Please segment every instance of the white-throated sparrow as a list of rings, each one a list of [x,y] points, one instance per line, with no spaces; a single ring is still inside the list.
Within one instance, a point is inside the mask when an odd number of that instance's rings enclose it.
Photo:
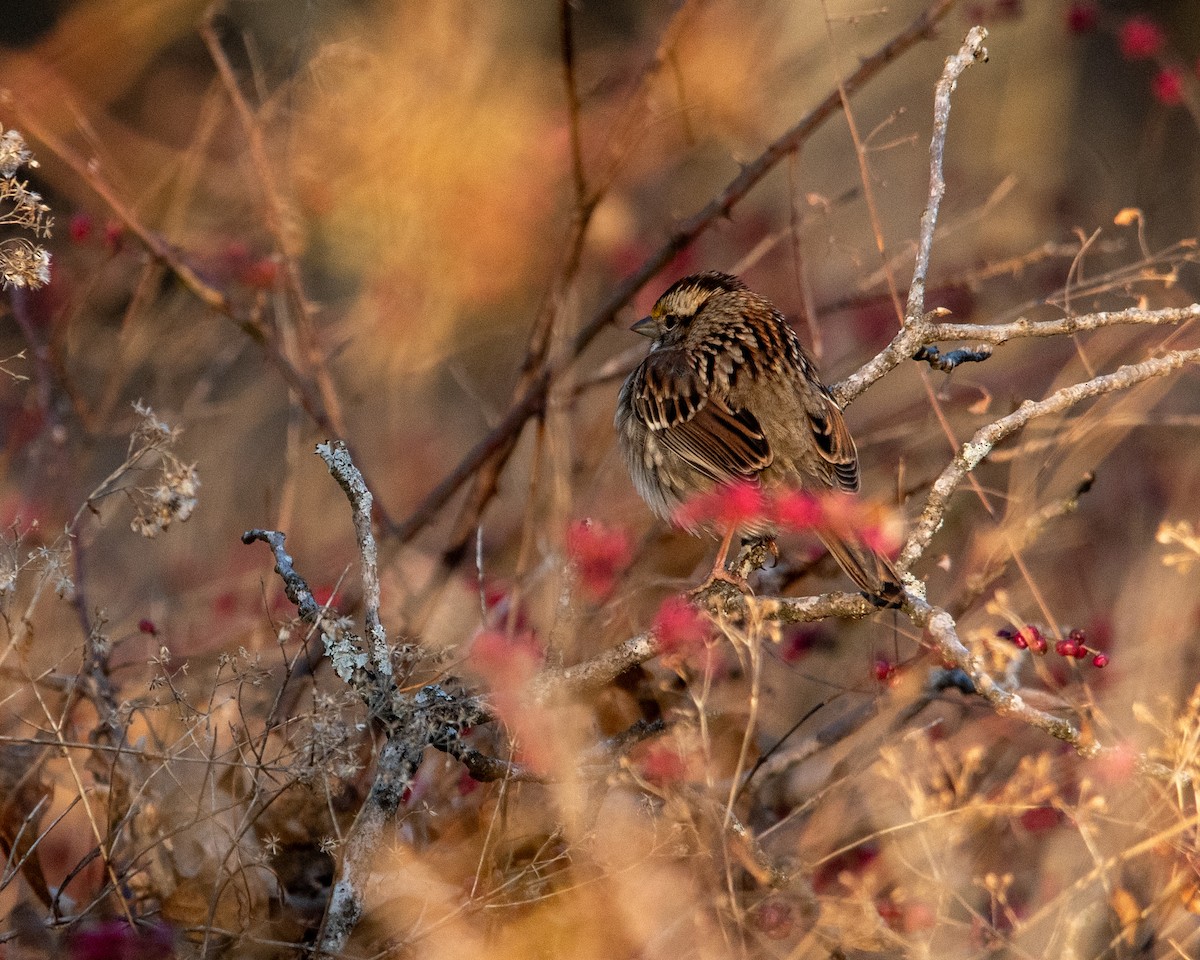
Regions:
[[[615,423],[621,449],[637,491],[659,517],[678,520],[678,509],[690,499],[737,481],[754,480],[766,488],[859,489],[858,452],[841,413],[789,323],[767,299],[749,290],[737,277],[711,271],[681,279],[663,293],[648,316],[634,324],[632,330],[653,339],[649,354],[621,386]],[[893,603],[903,594],[898,575],[886,558],[853,537],[827,530],[817,530],[828,549],[852,580],[874,600]],[[725,536],[713,573],[720,576],[733,530],[720,530]],[[753,536],[772,533],[761,525],[739,531]]]

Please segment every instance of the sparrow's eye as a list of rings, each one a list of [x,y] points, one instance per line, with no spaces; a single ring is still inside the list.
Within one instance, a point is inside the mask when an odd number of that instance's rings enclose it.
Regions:
[[[664,330],[669,331],[677,326],[679,319],[675,314],[667,314],[662,319],[661,324]]]

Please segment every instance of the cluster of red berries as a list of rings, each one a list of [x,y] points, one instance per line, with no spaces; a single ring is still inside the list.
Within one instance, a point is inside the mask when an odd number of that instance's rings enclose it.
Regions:
[[[97,237],[108,252],[113,255],[120,250],[125,232],[123,224],[114,219],[108,219],[98,231],[91,215],[85,212],[74,213],[68,222],[68,234],[72,242],[78,245],[86,245]]]
[[[604,600],[615,586],[620,575],[632,559],[632,544],[629,536],[623,528],[611,527],[590,519],[574,521],[568,529],[566,541],[567,552],[573,562],[582,587],[593,600]]]
[[[281,263],[278,257],[272,254],[257,256],[243,243],[234,240],[216,255],[210,269],[223,275],[227,275],[249,289],[268,291],[275,288],[281,272]],[[84,246],[98,240],[111,256],[117,254],[122,248],[127,230],[122,222],[110,218],[99,227],[89,212],[79,211],[71,216],[68,223],[68,235],[75,245]]]
[[[835,491],[812,492],[796,490],[766,491],[752,481],[738,480],[694,496],[676,510],[673,519],[677,526],[689,529],[711,525],[720,530],[768,526],[799,532],[823,531],[842,537],[852,537],[881,554],[896,555],[900,544],[886,509],[853,496]]]
[[[1085,632],[1079,629],[1071,629],[1066,638],[1054,642],[1054,653],[1068,659],[1082,660],[1090,656],[1094,667],[1102,668],[1108,665],[1109,659],[1107,655],[1096,651],[1088,646]],[[1049,648],[1049,642],[1035,625],[1027,624],[1018,630],[1004,628],[997,631],[997,636],[1010,641],[1020,649],[1028,649],[1034,653],[1045,654]]]
[[[1162,26],[1154,19],[1145,15],[1132,15],[1115,27],[1115,34],[1121,55],[1126,61],[1158,60],[1160,65],[1151,82],[1151,91],[1156,100],[1168,106],[1174,106],[1184,102],[1186,90],[1186,72],[1167,52],[1167,35]],[[1095,0],[1078,0],[1067,7],[1066,26],[1073,33],[1087,33],[1101,25],[1099,8]],[[1195,69],[1200,75],[1200,62]]]
[[[703,648],[712,631],[709,620],[683,596],[670,596],[663,601],[654,617],[652,632],[658,641],[661,652],[666,655],[689,656]]]

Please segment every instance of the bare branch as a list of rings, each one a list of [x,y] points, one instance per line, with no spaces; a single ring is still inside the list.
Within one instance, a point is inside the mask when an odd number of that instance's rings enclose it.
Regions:
[[[964,479],[987,455],[995,445],[1036,418],[1062,412],[1087,399],[1131,387],[1152,378],[1164,375],[1200,360],[1200,348],[1173,352],[1140,363],[1122,366],[1114,372],[1062,388],[1040,401],[1026,400],[1016,411],[982,428],[966,443],[934,483],[923,510],[900,555],[899,567],[906,571],[921,557],[935,533],[941,527],[950,498]]]
[[[934,130],[930,151],[930,180],[928,202],[922,215],[913,280],[910,288],[905,314],[905,325],[919,321],[925,312],[925,286],[940,203],[945,191],[943,170],[945,145],[952,94],[961,75],[972,64],[980,60],[987,61],[987,52],[982,43],[988,34],[984,28],[975,25],[968,33],[960,50],[946,60],[942,76],[935,89],[934,108]]]
[[[359,550],[363,588],[364,620],[375,668],[381,678],[391,678],[393,671],[391,652],[379,615],[380,599],[380,585],[378,571],[378,552],[372,528],[372,512],[373,496],[360,472],[353,462],[345,443],[339,442],[318,444],[316,449],[351,504],[353,521]]]
[[[976,341],[998,345],[1013,339],[1067,335],[1121,325],[1171,325],[1200,320],[1200,303],[1185,307],[1149,310],[1135,308],[1119,311],[1108,311],[1043,321],[1031,321],[1023,317],[1007,324],[968,324],[948,322],[930,324],[926,334],[928,343],[939,341]]]
[[[575,71],[575,50],[572,0],[559,0],[560,46],[564,83],[566,93],[573,180],[574,180],[576,208],[582,209],[588,204],[588,190],[582,155],[580,123],[580,102]]]
[[[1044,506],[1025,519],[1024,523],[1005,539],[1006,550],[993,558],[984,568],[968,577],[964,589],[946,609],[956,618],[969,609],[991,584],[997,581],[1024,549],[1035,542],[1054,521],[1075,512],[1082,497],[1088,493],[1095,481],[1095,473],[1089,472],[1084,475],[1071,493]]]
[[[363,914],[366,885],[374,860],[382,848],[384,828],[394,817],[420,763],[424,744],[417,744],[404,738],[388,738],[380,752],[375,775],[368,797],[348,837],[338,880],[334,886],[324,921],[317,957],[334,957],[339,955]]]
[[[938,322],[950,312],[938,307],[915,322],[907,323],[886,347],[854,373],[830,388],[835,400],[844,408],[882,377],[908,359],[924,359],[919,352],[940,341],[974,341],[984,344],[1000,345],[1014,339],[1068,335],[1123,325],[1181,325],[1200,319],[1200,303],[1184,307],[1147,310],[1136,308],[1118,311],[1107,311],[1043,321],[1033,321],[1023,318],[1004,324],[973,324]]]
[[[183,258],[177,250],[160,235],[148,229],[135,215],[130,207],[120,199],[100,173],[99,161],[86,161],[23,110],[8,91],[0,91],[0,104],[13,111],[21,126],[63,162],[104,201],[127,229],[134,234],[154,257],[164,263],[184,286],[206,305],[222,314],[231,315],[231,305],[224,293],[202,280],[198,274]]]
[[[915,625],[923,627],[944,660],[962,669],[969,677],[977,693],[989,701],[999,715],[1013,718],[1043,730],[1056,738],[1072,744],[1083,756],[1095,756],[1099,747],[1093,742],[1084,743],[1079,728],[1062,718],[1030,706],[1020,695],[997,684],[985,670],[979,658],[968,650],[959,637],[954,619],[944,610],[931,606],[922,600],[913,598],[906,610]]]

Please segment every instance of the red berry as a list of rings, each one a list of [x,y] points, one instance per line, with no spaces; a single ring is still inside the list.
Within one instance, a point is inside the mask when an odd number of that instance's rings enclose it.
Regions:
[[[158,632],[156,625],[151,619],[144,618],[139,621],[137,627],[139,632],[153,636],[157,636]]]
[[[631,560],[631,540],[622,528],[610,528],[598,522],[584,519],[572,523],[568,530],[566,541],[567,551],[576,568],[582,587],[591,598],[597,600],[604,599],[614,587],[618,577]]]
[[[1092,660],[1093,666],[1099,669],[1108,665],[1109,659],[1106,655],[1099,653],[1094,656]]]
[[[92,217],[87,212],[77,212],[71,216],[69,223],[69,235],[71,240],[76,243],[82,243],[88,240],[92,233],[94,226]]]
[[[1021,635],[1027,643],[1029,649],[1035,653],[1044,654],[1048,648],[1048,643],[1037,627],[1031,624],[1026,624],[1022,630]]]
[[[758,905],[750,915],[756,929],[766,937],[773,940],[782,940],[790,934],[794,925],[794,918],[792,906],[781,898],[771,897]]]
[[[105,224],[103,236],[103,241],[104,245],[109,252],[115,254],[120,250],[124,234],[124,228],[123,224],[115,220],[109,220]]]
[[[640,774],[649,782],[660,785],[682,782],[690,775],[687,759],[671,746],[658,742],[648,744],[645,749],[634,754]]]
[[[901,907],[889,899],[881,898],[876,901],[875,906],[880,917],[891,929],[898,929],[901,925],[903,914]]]
[[[748,521],[758,519],[764,513],[765,503],[761,490],[757,485],[747,482],[737,482],[727,486],[721,491],[717,501],[716,517],[727,527],[739,526]]]
[[[1165,44],[1165,34],[1157,22],[1147,16],[1135,16],[1128,19],[1120,28],[1118,37],[1122,56],[1128,60],[1148,59],[1159,53]]]
[[[1167,106],[1176,106],[1184,101],[1184,83],[1182,71],[1178,67],[1168,66],[1159,70],[1152,80],[1151,85],[1152,93],[1156,100]]]
[[[660,606],[653,623],[652,630],[659,642],[660,648],[664,654],[687,654],[695,651],[702,647],[709,633],[709,624],[703,615],[684,598],[679,596],[667,597]]]
[[[279,277],[280,267],[279,261],[272,257],[263,257],[245,264],[238,272],[238,279],[244,285],[252,289],[263,290],[269,290],[274,288]]]
[[[808,530],[821,526],[824,520],[824,509],[821,501],[812,495],[802,491],[789,491],[776,499],[774,506],[775,515],[780,524],[790,529],[801,531]]]
[[[464,796],[473,792],[481,785],[465,769],[461,772],[457,787],[457,791],[460,796]]]
[[[1021,814],[1019,821],[1023,828],[1032,833],[1044,832],[1058,826],[1062,821],[1063,817],[1059,810],[1050,806],[1042,806],[1030,809]]]
[[[239,604],[238,594],[231,590],[226,590],[216,595],[212,603],[212,609],[214,614],[221,617],[228,617],[232,616],[237,612]]]
[[[750,481],[741,480],[724,485],[690,499],[676,510],[673,519],[677,525],[689,529],[712,521],[721,529],[737,528],[761,520],[768,504],[760,488]]]
[[[1069,31],[1075,33],[1086,33],[1095,28],[1098,18],[1097,8],[1094,3],[1083,0],[1072,4],[1068,9],[1066,16],[1066,24]]]

